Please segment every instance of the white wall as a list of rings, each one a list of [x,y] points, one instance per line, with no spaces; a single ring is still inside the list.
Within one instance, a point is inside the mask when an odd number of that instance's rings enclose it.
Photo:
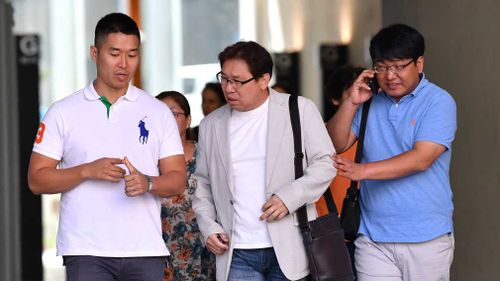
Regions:
[[[349,59],[351,63],[360,66],[369,66],[370,62],[364,50],[369,46],[365,44],[381,27],[382,20],[381,15],[381,0],[268,0],[257,0],[257,41],[261,43],[271,52],[301,51],[301,94],[313,100],[320,110],[322,106],[322,88],[319,49],[321,44],[350,44]]]

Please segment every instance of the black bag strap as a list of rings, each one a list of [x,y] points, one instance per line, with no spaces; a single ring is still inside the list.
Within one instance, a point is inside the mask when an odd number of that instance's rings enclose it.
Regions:
[[[294,142],[294,149],[295,155],[294,160],[295,174],[295,178],[297,179],[303,176],[303,163],[304,153],[302,152],[301,137],[301,132],[299,112],[298,103],[298,95],[291,95],[289,99],[289,109],[292,129]],[[300,229],[308,229],[308,222],[306,206],[304,205],[297,210],[299,225]],[[338,212],[329,189],[327,189],[323,195],[325,198],[329,212],[332,213],[338,214]]]
[[[328,212],[329,213],[337,214],[338,216],[338,211],[332,195],[331,192],[330,188],[327,188],[323,195],[324,198],[327,206]]]
[[[294,159],[295,175],[295,180],[303,176],[303,163],[304,153],[302,152],[301,137],[300,119],[299,115],[298,100],[298,95],[290,95],[289,102],[289,106],[290,116],[294,142],[294,149],[295,155]]]
[[[360,163],[363,154],[365,133],[368,114],[372,99],[370,99],[363,104],[361,121],[358,136],[358,141],[355,158],[355,163]],[[358,181],[351,180],[351,184],[346,193],[346,198],[356,198],[359,192],[358,187]]]

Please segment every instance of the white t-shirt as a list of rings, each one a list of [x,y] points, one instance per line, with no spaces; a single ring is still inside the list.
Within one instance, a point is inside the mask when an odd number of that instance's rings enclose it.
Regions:
[[[92,84],[53,104],[43,119],[33,151],[57,160],[61,169],[72,167],[104,157],[128,158],[135,167],[144,174],[159,176],[158,164],[161,158],[183,154],[183,149],[175,120],[167,106],[138,88],[130,85],[126,94],[118,99],[110,108],[108,118],[106,106],[101,102]],[[89,255],[110,257],[157,256],[169,255],[161,235],[160,198],[149,193],[136,197],[127,197],[124,192],[124,181],[117,183],[95,180],[87,180],[61,195],[60,220],[57,238],[57,255]]]
[[[234,220],[235,222],[233,240],[235,248],[246,249],[250,249],[272,247],[272,243],[268,231],[266,221],[260,221],[259,218],[263,213],[261,209],[266,200],[265,193],[265,177],[267,138],[268,116],[269,98],[266,102],[256,109],[246,112],[232,111],[229,125],[231,160],[232,165],[235,189],[234,200]]]

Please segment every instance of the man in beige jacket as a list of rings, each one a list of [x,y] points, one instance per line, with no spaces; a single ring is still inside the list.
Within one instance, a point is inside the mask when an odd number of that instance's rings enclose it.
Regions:
[[[239,42],[226,48],[218,55],[222,70],[217,76],[222,85],[227,104],[207,116],[201,123],[195,177],[198,184],[193,205],[201,232],[204,236],[208,249],[217,255],[217,280],[304,280],[309,273],[307,260],[295,211],[306,203],[310,220],[317,216],[314,203],[325,191],[335,174],[331,157],[334,150],[319,112],[312,102],[299,96],[299,102],[305,170],[302,178],[295,180],[293,138],[288,107],[289,94],[279,94],[268,87],[271,78],[273,64],[270,54],[256,42]]]

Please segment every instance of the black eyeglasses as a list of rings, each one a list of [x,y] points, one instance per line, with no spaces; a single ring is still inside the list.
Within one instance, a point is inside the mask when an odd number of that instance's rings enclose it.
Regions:
[[[238,89],[242,87],[244,85],[255,79],[255,77],[250,78],[244,81],[242,81],[234,79],[228,79],[228,78],[223,76],[221,71],[220,73],[219,71],[216,76],[218,80],[221,84],[223,86],[227,86],[225,85],[229,84],[233,85],[234,88]]]
[[[393,73],[397,73],[401,71],[413,62],[416,60],[412,59],[407,63],[403,65],[394,65],[390,66],[382,65],[375,65],[373,66],[373,70],[377,73],[385,73],[389,71]]]

